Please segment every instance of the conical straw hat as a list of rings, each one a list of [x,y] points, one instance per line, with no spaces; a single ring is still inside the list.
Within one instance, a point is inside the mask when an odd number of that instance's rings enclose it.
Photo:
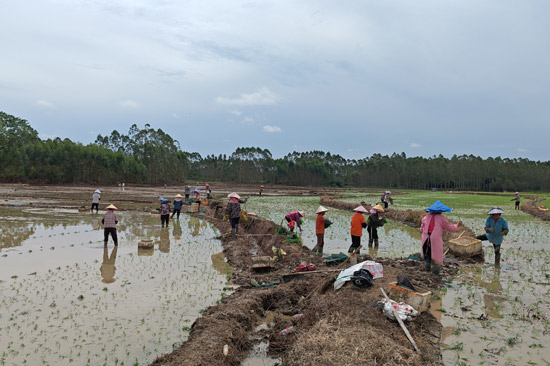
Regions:
[[[240,199],[241,197],[235,192],[233,192],[229,194],[228,197],[229,198],[235,198]]]
[[[183,196],[180,194],[178,194],[174,197],[178,198],[182,198]]]
[[[329,210],[323,206],[319,206],[319,207],[316,211],[317,214],[324,212],[326,212]]]
[[[116,207],[112,204],[110,204],[110,205],[106,207],[106,209],[111,210],[118,210],[117,207]]]
[[[354,211],[364,213],[368,213],[368,211],[361,205],[357,207],[352,211]]]
[[[372,207],[372,209],[373,209],[380,212],[384,212],[384,210],[382,206],[380,205],[382,204],[378,204]]]

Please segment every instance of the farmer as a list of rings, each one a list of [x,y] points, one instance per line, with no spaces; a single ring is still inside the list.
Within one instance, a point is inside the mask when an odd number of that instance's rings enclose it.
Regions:
[[[189,202],[190,188],[189,184],[188,186],[187,184],[184,190],[185,200],[186,204],[190,203]]]
[[[362,229],[367,227],[367,224],[363,215],[363,214],[369,212],[361,205],[352,210],[356,212],[352,217],[351,222],[351,229],[350,231],[351,235],[352,243],[348,250],[349,255],[357,250],[361,244]],[[359,255],[359,251],[357,251],[356,255],[350,260],[350,264],[357,264],[357,255]]]
[[[166,227],[168,227],[169,223],[171,209],[169,200],[165,198],[161,201],[159,212],[160,210],[160,215],[162,227],[164,227],[164,226],[166,222]]]
[[[500,268],[500,262],[501,256],[500,251],[504,236],[508,234],[509,230],[507,221],[500,216],[505,212],[498,207],[493,207],[488,213],[489,217],[485,220],[485,230],[486,234],[480,235],[475,238],[482,240],[487,240],[493,244],[495,255],[495,266]]]
[[[246,203],[247,199],[243,201],[239,195],[235,192],[228,194],[229,200],[226,209],[227,214],[228,214],[231,225],[232,231],[232,235],[235,236],[238,232],[238,227],[240,219],[241,211],[241,203]]]
[[[329,210],[320,205],[316,211],[317,216],[316,221],[316,230],[317,242],[316,246],[312,250],[313,252],[317,252],[321,254],[323,253],[324,241],[324,235],[326,226],[325,225],[325,221],[324,215]]]
[[[261,197],[263,190],[264,186],[262,184],[259,189],[259,194]]]
[[[181,194],[177,194],[175,197],[173,204],[174,204],[174,208],[171,218],[173,218],[176,213],[178,221],[180,216],[181,210],[183,205],[182,196]]]
[[[518,210],[520,209],[520,199],[519,192],[515,192],[515,197],[510,201],[515,201],[515,209]]]
[[[285,216],[286,221],[289,223],[289,227],[291,232],[293,232],[294,228],[294,226],[293,222],[297,225],[300,230],[301,231],[302,231],[301,224],[301,218],[306,216],[305,215],[304,211],[292,211],[294,212],[287,213]]]
[[[98,211],[99,203],[100,199],[100,195],[101,193],[99,189],[96,189],[93,194],[92,197],[92,202],[91,211],[93,214],[93,210],[95,206],[96,212],[97,215]]]
[[[391,191],[388,190],[383,193],[381,197],[381,202],[383,206],[384,210],[388,208],[388,202],[392,204],[393,206],[393,200],[391,196],[390,197]]]
[[[450,223],[446,217],[440,214],[443,212],[450,212],[453,210],[438,200],[436,202],[426,209],[427,215],[423,217],[420,230],[422,234],[422,244],[421,257],[424,258],[426,271],[433,270],[434,274],[439,275],[440,268],[443,264],[443,230],[453,232],[457,231],[459,226],[463,226],[461,221],[457,224]],[[432,270],[432,261],[435,262]]]
[[[212,190],[211,192],[211,187],[207,182],[205,185],[207,195],[207,199],[211,199],[212,198],[211,194]]]
[[[370,209],[370,214],[367,221],[367,229],[369,236],[369,247],[373,246],[378,247],[379,245],[379,240],[377,230],[378,227],[382,227],[386,222],[386,220],[384,217],[380,217],[379,214],[385,211],[379,203]]]
[[[118,244],[117,231],[116,226],[118,222],[117,217],[114,211],[118,209],[112,204],[106,207],[107,211],[102,219],[102,223],[104,227],[104,245],[107,246],[109,233],[110,234],[116,247]]]
[[[195,189],[194,191],[195,197],[194,199],[195,201],[198,205],[199,210],[200,210],[201,200],[201,191],[199,189]]]

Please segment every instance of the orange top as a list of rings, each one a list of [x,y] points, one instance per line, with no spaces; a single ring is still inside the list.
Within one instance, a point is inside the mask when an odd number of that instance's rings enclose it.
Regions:
[[[362,225],[365,221],[365,219],[362,213],[358,212],[352,216],[351,225],[351,235],[354,236],[361,236],[362,234]]]
[[[325,230],[325,219],[323,215],[321,214],[317,214],[316,223],[316,234],[324,234]]]

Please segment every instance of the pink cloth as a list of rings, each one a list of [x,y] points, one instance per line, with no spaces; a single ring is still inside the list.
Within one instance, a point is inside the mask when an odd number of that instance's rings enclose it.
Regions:
[[[421,250],[420,250],[422,259],[423,258],[422,245],[426,240],[428,236],[428,227],[433,216],[434,218],[434,227],[431,236],[431,253],[432,259],[436,264],[441,265],[443,264],[443,240],[442,236],[444,230],[454,232],[458,230],[458,225],[450,223],[446,217],[440,214],[429,214],[423,217],[420,231],[422,232]]]

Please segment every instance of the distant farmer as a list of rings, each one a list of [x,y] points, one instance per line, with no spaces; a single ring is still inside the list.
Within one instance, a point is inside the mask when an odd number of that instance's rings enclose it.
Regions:
[[[164,198],[161,202],[160,207],[160,215],[162,227],[164,227],[166,222],[166,227],[168,227],[169,223],[170,216],[171,210],[170,203],[168,199]]]
[[[92,197],[92,201],[91,212],[93,213],[94,206],[96,210],[96,215],[98,212],[99,202],[101,198],[100,197],[101,192],[100,191],[99,189],[96,189],[93,194]]]
[[[495,255],[495,266],[500,268],[500,263],[501,255],[500,251],[504,236],[508,234],[509,230],[507,221],[500,216],[505,212],[498,207],[493,207],[488,213],[489,217],[485,220],[485,230],[486,234],[480,235],[475,238],[482,240],[487,240],[493,244]]]
[[[393,200],[391,196],[391,191],[387,190],[389,191],[385,191],[381,196],[381,202],[383,206],[384,210],[388,208],[388,203],[391,203],[393,206]]]
[[[423,217],[420,230],[422,235],[422,244],[421,257],[424,258],[426,271],[432,270],[434,274],[439,275],[441,266],[443,265],[443,232],[446,231],[454,232],[458,230],[458,227],[463,225],[461,221],[457,224],[450,223],[446,217],[440,214],[443,212],[450,212],[453,210],[438,200],[436,202],[426,209],[427,215]],[[432,267],[432,261],[434,262]]]
[[[199,189],[195,189],[194,191],[195,197],[194,199],[195,201],[198,205],[199,210],[200,210],[201,200],[201,191]]]
[[[379,214],[385,211],[379,203],[370,209],[370,214],[367,221],[367,229],[369,236],[369,247],[373,246],[378,247],[379,245],[379,240],[377,230],[378,227],[382,227],[386,222],[386,220],[384,217],[380,217]]]
[[[291,232],[293,232],[294,228],[294,226],[293,222],[297,225],[300,230],[301,231],[302,231],[301,222],[301,218],[305,217],[305,215],[304,211],[292,211],[294,212],[287,213],[285,216],[286,221],[289,223],[289,227]]]
[[[174,204],[174,209],[172,214],[171,217],[172,219],[177,213],[177,219],[179,220],[180,215],[181,211],[183,205],[182,196],[181,194],[177,194],[175,197],[173,204]]]
[[[367,224],[363,215],[363,214],[369,212],[361,205],[352,210],[356,212],[352,217],[351,222],[351,229],[350,231],[351,235],[352,243],[348,250],[349,255],[357,250],[361,244],[362,229],[367,227]],[[357,255],[359,255],[359,251],[357,251],[356,255],[350,260],[350,264],[357,264]]]
[[[228,194],[229,200],[226,209],[227,214],[228,214],[231,225],[232,231],[233,236],[238,233],[238,227],[240,219],[241,211],[241,203],[246,203],[247,199],[241,201],[241,197],[235,192]]]
[[[118,244],[117,231],[116,226],[118,222],[117,216],[114,211],[118,209],[112,204],[106,207],[107,211],[102,219],[102,223],[104,227],[104,245],[107,246],[109,233],[110,234],[116,247]]]
[[[515,209],[518,210],[520,209],[520,197],[519,192],[515,192],[515,197],[510,201],[515,201]]]
[[[259,194],[261,197],[263,190],[264,186],[262,184],[259,189]]]
[[[189,201],[190,190],[190,186],[188,185],[187,184],[184,190],[185,201],[187,205]]]
[[[207,182],[205,185],[206,189],[207,199],[211,199],[212,198],[211,193],[212,192],[211,187]]]
[[[314,252],[323,253],[324,241],[324,236],[326,225],[326,221],[324,217],[325,213],[329,210],[324,207],[319,206],[316,212],[317,216],[316,221],[316,230],[317,242],[316,246],[311,250]]]

